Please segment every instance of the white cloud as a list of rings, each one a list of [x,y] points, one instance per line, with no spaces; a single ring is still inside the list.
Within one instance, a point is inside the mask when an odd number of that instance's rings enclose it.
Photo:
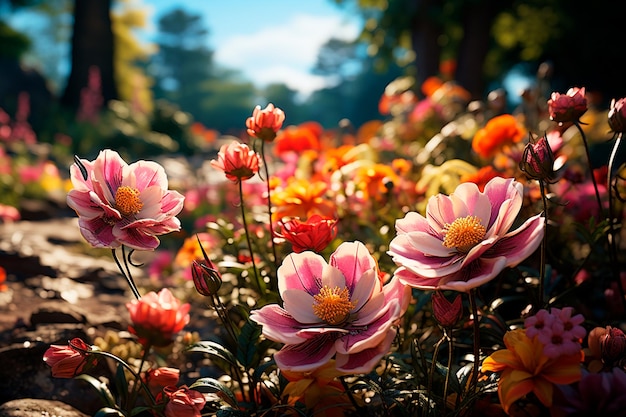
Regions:
[[[355,22],[347,22],[339,16],[323,16],[297,15],[281,24],[268,27],[247,35],[236,35],[225,39],[215,46],[215,60],[223,66],[240,70],[248,78],[258,85],[266,85],[273,82],[282,82],[294,89],[306,94],[325,86],[326,80],[322,77],[311,74],[310,71],[316,61],[319,49],[326,41],[333,37],[350,40],[356,38],[359,28]]]

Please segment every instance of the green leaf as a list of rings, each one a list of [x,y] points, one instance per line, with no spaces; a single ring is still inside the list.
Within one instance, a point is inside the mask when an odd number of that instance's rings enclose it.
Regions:
[[[261,327],[255,323],[248,320],[241,329],[241,332],[238,339],[237,348],[237,360],[246,368],[254,367],[254,359],[257,352],[257,347],[261,333]]]
[[[109,407],[116,407],[115,400],[108,387],[106,384],[94,377],[86,374],[82,374],[78,376],[77,375],[76,379],[84,380],[92,385],[98,392],[101,398],[105,404]]]
[[[186,351],[203,353],[215,358],[218,358],[228,363],[232,367],[237,367],[237,361],[235,357],[229,350],[225,348],[221,345],[215,342],[211,341],[202,341],[197,343],[190,346]]]
[[[228,407],[222,407],[217,411],[216,416],[217,417],[244,417],[248,416],[248,414],[240,410]]]
[[[126,378],[126,375],[124,371],[124,367],[120,364],[118,364],[114,380],[115,386],[118,393],[120,397],[120,404],[126,404],[128,395],[128,382]]]
[[[100,409],[99,409],[94,416],[95,417],[125,417],[125,416],[120,410],[113,408],[108,407],[104,407]]]
[[[202,378],[192,384],[189,388],[196,390],[202,393],[210,393],[218,395],[220,398],[233,407],[237,408],[238,404],[235,396],[233,392],[227,387],[218,381],[212,378]]]

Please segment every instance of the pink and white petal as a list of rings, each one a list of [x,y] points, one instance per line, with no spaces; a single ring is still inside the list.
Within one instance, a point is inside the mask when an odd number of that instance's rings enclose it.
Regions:
[[[402,235],[406,238],[408,243],[416,250],[418,250],[428,256],[439,257],[450,257],[455,255],[453,249],[445,247],[442,240],[443,236],[434,236],[429,233],[421,232],[412,232]]]
[[[491,212],[491,203],[489,199],[485,194],[481,193],[476,185],[472,183],[463,183],[456,188],[453,194],[454,199],[458,199],[463,202],[467,209],[466,213],[457,212],[457,217],[464,217],[471,215],[478,217],[486,228],[489,223]]]
[[[352,290],[364,272],[373,269],[377,269],[377,263],[363,243],[357,241],[353,242],[343,242],[331,255],[328,263],[341,271],[345,278],[346,286]]]
[[[496,257],[500,256],[506,258],[506,265],[511,267],[517,265],[534,253],[536,249],[540,246],[544,232],[544,218],[540,215],[536,215],[529,219],[517,229],[499,239],[490,251],[485,254],[486,257]]]
[[[462,256],[455,254],[449,257],[441,257],[429,256],[413,247],[406,235],[401,235],[395,237],[390,244],[390,249],[388,253],[396,264],[404,266],[425,277],[434,278],[456,272],[461,267]]]
[[[114,201],[114,193],[121,185],[123,179],[122,176],[123,167],[127,166],[126,162],[122,159],[118,153],[111,150],[107,149],[100,152],[94,163],[93,172],[93,181],[100,183],[104,198],[108,201]]]
[[[303,342],[307,339],[298,335],[300,328],[300,323],[296,320],[285,310],[275,304],[265,306],[258,310],[251,311],[250,319],[262,326],[262,331],[263,335],[272,341],[289,344],[298,344]]]
[[[173,190],[168,190],[163,196],[161,202],[161,210],[169,215],[173,216],[177,215],[182,211],[184,204],[184,196],[178,192]]]
[[[382,292],[378,292],[380,293],[375,294],[359,309],[355,309],[356,317],[351,323],[351,325],[356,326],[364,326],[376,320],[378,316],[383,314],[385,309],[385,294]]]
[[[380,292],[380,281],[374,268],[364,273],[351,293],[350,296],[351,301],[356,304],[353,311],[359,311],[365,304],[369,302],[371,298]]]
[[[436,288],[441,278],[434,278],[424,277],[420,275],[416,274],[410,270],[404,267],[399,267],[394,273],[394,277],[397,277],[402,283],[411,287],[426,290],[431,290]]]
[[[130,165],[129,167],[134,174],[135,180],[135,186],[139,191],[149,187],[156,186],[162,189],[168,189],[168,183],[167,176],[163,167],[159,164],[153,161],[140,160]]]
[[[161,188],[154,186],[156,187],[148,187],[140,191],[139,198],[143,206],[139,213],[137,215],[138,217],[151,218],[155,218],[163,213],[161,202],[163,195],[163,191]]]
[[[420,214],[416,212],[408,212],[403,219],[397,219],[395,223],[395,228],[398,234],[402,234],[416,231],[429,232],[431,229],[429,222]]]
[[[432,229],[436,231],[437,234],[441,234],[446,224],[452,223],[457,217],[455,213],[454,204],[450,197],[442,194],[438,194],[429,198],[426,210],[426,217]]]
[[[126,228],[122,229],[116,226],[114,228],[114,233],[120,242],[131,248],[138,250],[154,250],[159,246],[160,242],[157,237],[143,233],[138,228]]]
[[[114,234],[113,229],[108,223],[104,221],[102,217],[99,217],[91,219],[79,218],[79,227],[82,235],[91,246],[98,248],[115,248],[120,246],[120,243]]]
[[[313,296],[304,290],[298,289],[287,289],[281,294],[284,309],[296,320],[300,323],[305,324],[323,324],[322,320],[316,316],[313,310],[314,299]]]
[[[279,291],[282,297],[283,290],[292,289],[306,290],[309,294],[314,295],[318,294],[321,287],[321,280],[323,268],[327,264],[323,257],[311,251],[307,251],[299,253],[292,253],[286,257],[277,271],[277,278]]]
[[[278,368],[297,372],[304,372],[316,369],[328,363],[335,354],[334,341],[336,337],[334,334],[324,334],[299,344],[290,344],[286,345],[278,352],[273,355]]]
[[[356,323],[351,323],[350,327],[346,328],[351,332],[342,336],[336,343],[337,352],[346,354],[357,352],[376,346],[383,341],[387,331],[394,323],[400,309],[400,303],[396,301],[388,304],[383,307],[382,312],[375,320],[362,326],[357,326]]]
[[[342,272],[338,269],[330,265],[325,265],[322,271],[321,282],[321,286],[327,286],[331,289],[337,287],[341,289],[346,288],[346,280]]]
[[[79,216],[87,219],[91,219],[102,216],[104,211],[100,205],[91,200],[90,192],[79,191],[74,189],[69,191],[66,200],[69,207],[73,209]]]
[[[500,258],[481,258],[454,274],[449,275],[441,278],[437,289],[442,290],[453,290],[459,292],[468,292],[472,289],[481,286],[495,278],[506,266],[506,259],[502,257]]]
[[[410,287],[402,283],[398,278],[394,276],[384,287],[384,291],[385,301],[386,304],[396,301],[400,302],[400,310],[398,318],[403,315],[406,311],[410,303],[412,296]]]
[[[507,217],[505,221],[509,221],[509,216],[516,216],[521,207],[523,188],[522,184],[511,178],[506,178],[496,177],[487,183],[484,190],[484,194],[488,196],[492,207],[490,226],[495,222],[496,218],[502,216]],[[507,201],[506,209],[503,211],[500,206]],[[504,224],[500,230],[503,230]]]
[[[373,370],[383,356],[388,353],[396,334],[395,330],[391,329],[387,331],[385,339],[378,346],[354,353],[348,354],[343,354],[337,353],[336,358],[336,369],[339,371],[352,374],[363,373],[368,373]]]
[[[87,173],[88,178],[85,180],[82,172],[78,165],[75,163],[71,165],[70,170],[70,175],[72,184],[75,189],[82,192],[93,190],[93,187],[91,183],[91,177],[93,169],[93,163],[82,158],[80,161],[83,166],[84,166]]]

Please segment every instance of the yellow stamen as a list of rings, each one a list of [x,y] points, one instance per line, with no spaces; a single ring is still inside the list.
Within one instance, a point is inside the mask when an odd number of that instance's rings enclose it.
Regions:
[[[314,298],[313,310],[316,316],[323,320],[330,325],[337,325],[343,323],[348,317],[351,311],[356,305],[356,303],[351,301],[348,289],[344,287],[343,289],[336,287],[332,289],[325,285]]]
[[[127,186],[123,186],[118,188],[115,197],[115,207],[124,215],[129,215],[136,214],[143,208],[143,204],[139,197],[139,190]]]
[[[448,248],[456,248],[461,252],[467,252],[484,238],[487,229],[481,224],[479,217],[469,215],[463,218],[456,219],[453,223],[445,225],[444,230],[445,237],[443,243],[444,246]]]

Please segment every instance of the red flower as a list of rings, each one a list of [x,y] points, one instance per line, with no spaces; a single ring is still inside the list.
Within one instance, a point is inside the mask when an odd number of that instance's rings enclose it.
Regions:
[[[88,354],[84,351],[89,351],[91,347],[79,338],[73,338],[68,345],[63,346],[59,345],[51,345],[44,354],[43,359],[45,363],[51,367],[53,377],[62,378],[72,378],[82,373],[85,367],[88,363]],[[95,363],[95,358],[93,363]]]
[[[555,92],[551,93],[551,97],[548,101],[548,109],[551,120],[561,123],[566,122],[576,122],[587,110],[587,100],[585,96],[585,87],[581,88],[573,87],[568,90],[566,94],[562,94]]]
[[[490,158],[505,145],[521,141],[525,134],[525,129],[521,126],[513,115],[506,114],[495,117],[488,121],[484,128],[477,131],[472,141],[472,149],[479,155],[484,158]]]
[[[610,108],[608,115],[608,121],[609,125],[614,132],[619,132],[621,133],[626,131],[626,98],[622,98],[618,100],[613,99],[611,103]]]
[[[290,126],[283,130],[277,138],[275,143],[274,152],[279,156],[289,152],[294,152],[298,154],[309,150],[318,151],[321,149],[320,138],[321,132],[317,131],[314,125],[308,124],[303,124],[299,126]]]
[[[166,386],[175,386],[178,382],[180,374],[179,370],[175,368],[163,367],[155,369],[151,369],[145,373],[144,380],[152,394],[156,397]]]
[[[304,223],[298,218],[294,218],[287,221],[281,221],[282,227],[282,234],[276,233],[279,237],[284,238],[292,244],[293,252],[298,253],[309,250],[319,253],[328,246],[328,244],[337,236],[336,219],[327,218],[317,214],[308,218]]]
[[[179,388],[172,386],[165,387],[164,392],[169,400],[165,407],[165,417],[201,417],[201,412],[206,402],[202,393],[189,388],[184,385]]]
[[[174,335],[183,329],[190,319],[189,312],[190,307],[189,303],[183,304],[177,299],[172,294],[166,287],[158,293],[150,292],[140,299],[129,302],[125,305],[129,311],[131,319],[133,323],[129,328],[130,332],[137,335],[140,343],[144,345],[166,346],[173,342]]]
[[[249,179],[255,175],[258,171],[260,162],[258,154],[248,147],[248,145],[233,141],[234,142],[222,146],[218,154],[218,159],[210,162],[211,166],[224,172],[227,179],[237,183],[237,182]]]
[[[251,117],[246,120],[247,132],[250,136],[257,137],[265,141],[270,142],[274,140],[278,131],[282,126],[285,119],[285,114],[280,108],[276,108],[272,103],[269,103],[266,108],[262,110],[260,106],[256,106]]]

